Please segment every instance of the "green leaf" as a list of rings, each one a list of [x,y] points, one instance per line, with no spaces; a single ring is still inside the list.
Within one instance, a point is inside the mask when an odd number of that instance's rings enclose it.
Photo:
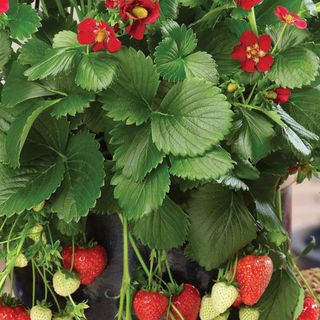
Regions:
[[[160,21],[164,21],[170,19],[172,20],[177,18],[178,9],[179,1],[177,0],[173,0],[169,1],[165,0],[159,0],[161,16],[160,14]]]
[[[141,180],[162,162],[165,155],[164,153],[158,150],[152,141],[151,129],[150,124],[138,127],[122,125],[118,126],[111,132],[112,138],[110,143],[117,145],[113,158],[116,162],[116,169],[122,169],[122,172],[125,176],[134,180]]]
[[[192,194],[189,204],[189,208],[191,223],[189,238],[188,254],[207,270],[211,270],[218,267],[228,259],[252,241],[256,236],[256,227],[253,218],[243,202],[241,196],[226,188],[218,185],[207,185]]]
[[[78,41],[77,38],[77,34],[71,31],[61,31],[54,36],[53,43],[53,48],[77,48],[81,46]]]
[[[136,237],[140,239],[143,244],[148,246],[153,249],[162,250],[167,250],[181,246],[186,240],[189,224],[188,217],[181,208],[176,205],[173,201],[166,197],[161,207],[157,210],[150,213],[136,222],[134,226],[133,232]]]
[[[223,176],[217,180],[217,183],[236,191],[242,190],[243,191],[248,191],[249,189],[248,185],[243,182],[242,180],[235,176],[231,174]]]
[[[14,119],[14,117],[8,110],[0,108],[0,163],[7,163],[6,141],[7,137],[7,133],[10,127],[10,126]]]
[[[36,32],[41,25],[39,16],[35,10],[33,10],[31,6],[26,4],[19,4],[17,10],[12,14],[10,14],[9,24],[10,32],[10,36],[15,39],[24,40],[22,39],[28,38],[34,33]]]
[[[9,60],[12,52],[11,46],[11,42],[9,38],[9,36],[7,32],[3,30],[0,30],[0,44],[1,42],[0,51],[0,70],[4,67]]]
[[[21,64],[26,65],[34,65],[36,64],[43,59],[43,58],[51,48],[47,43],[35,37],[32,37],[28,42],[24,43],[20,49],[20,54],[18,58],[18,60]]]
[[[196,156],[202,154],[221,141],[230,129],[231,125],[232,113],[230,109],[230,104],[226,101],[226,97],[220,93],[220,89],[212,86],[212,84],[203,80],[195,79],[191,80],[186,80],[177,84],[171,89],[163,100],[158,111],[154,112],[152,116],[152,138],[159,150],[163,150],[167,154],[169,153],[175,156]]]
[[[272,280],[268,288],[262,297],[257,306],[261,312],[260,320],[264,320],[285,319],[294,319],[293,317],[297,306],[300,300],[301,288],[298,282],[290,271],[285,269],[280,270],[273,274]]]
[[[278,86],[292,88],[300,88],[304,85],[307,85],[311,83],[319,73],[319,59],[317,55],[312,51],[304,47],[293,47],[279,53],[279,54],[275,59],[275,61],[271,69],[268,74],[268,78],[276,83]]]
[[[267,29],[267,34],[272,38],[273,42],[274,43],[278,43],[278,47],[277,47],[279,51],[283,51],[289,49],[289,48],[297,46],[307,41],[310,37],[310,32],[306,29],[303,30],[291,25],[287,25],[287,26],[284,32],[282,34],[283,26],[283,22],[280,23],[272,26],[268,28]],[[280,35],[281,37],[280,42],[279,39]]]
[[[98,52],[96,53],[92,53],[89,55],[83,55],[80,63],[78,67],[75,81],[77,85],[86,90],[91,91],[100,91],[109,87],[113,80],[117,72],[118,67],[118,63],[116,59],[112,56],[102,52]]]
[[[6,80],[4,87],[2,91],[2,106],[6,108],[11,108],[18,104],[27,100],[42,97],[54,95],[54,93],[37,83],[29,81],[27,79],[23,74],[26,68],[22,66],[17,62],[13,62],[10,72]],[[19,92],[19,94],[16,93]]]
[[[13,122],[8,132],[6,147],[9,163],[12,167],[19,167],[20,163],[20,154],[25,143],[27,137],[32,126],[34,122],[41,113],[53,105],[58,101],[56,99],[51,101],[40,101],[36,103],[30,108],[16,118]]]
[[[61,158],[58,158],[54,163],[42,161],[31,166],[27,166],[17,169],[13,169],[6,165],[0,165],[0,209],[1,215],[5,215],[10,216],[14,214],[23,212],[26,209],[30,209],[35,205],[49,198],[56,190],[62,181],[64,172],[64,166]]]
[[[240,158],[241,157],[237,157],[235,158],[237,165],[235,171],[236,176],[242,179],[251,180],[255,180],[259,178],[260,177],[260,173],[258,169],[254,166],[252,164],[249,160]]]
[[[257,162],[267,155],[271,150],[271,141],[275,133],[272,124],[263,116],[256,112],[248,110],[241,109],[242,119],[239,120],[239,125],[240,129],[234,132],[235,137],[234,141],[231,142],[233,150],[243,158],[246,159],[250,159],[253,163]]]
[[[119,174],[115,175],[111,183],[115,186],[114,197],[119,200],[119,204],[123,211],[124,216],[129,219],[137,219],[158,209],[162,204],[166,195],[169,191],[170,182],[170,178],[167,166],[163,164],[146,176],[143,181],[135,181],[126,177],[126,176]]]
[[[94,101],[94,96],[92,93],[79,89],[78,89],[71,92],[65,97],[60,100],[54,107],[51,114],[58,119],[61,117],[68,115],[74,116],[78,113],[82,113],[86,108],[90,107],[90,101]]]
[[[205,0],[180,0],[180,3],[184,6],[186,6],[192,8],[199,6],[205,2]]]
[[[310,87],[305,88],[293,91],[290,100],[289,113],[296,121],[307,129],[315,133],[320,137],[320,125],[319,127],[320,119],[320,109],[318,103],[320,100],[320,93],[319,89],[314,88]]]
[[[195,180],[205,180],[210,181],[215,180],[226,174],[228,172],[233,168],[233,162],[231,158],[229,153],[219,146],[216,146],[211,150],[204,155],[192,158],[183,158],[179,157],[177,158],[171,157],[171,166],[170,173],[174,175],[184,179]]]
[[[113,86],[108,90],[103,98],[104,105],[103,107],[107,112],[108,116],[117,121],[123,121],[129,124],[134,124],[139,125],[145,122],[151,115],[151,108],[153,100],[157,92],[159,85],[159,77],[154,66],[151,58],[147,57],[140,51],[136,51],[131,48],[128,50],[123,50],[117,54],[117,58],[119,59],[121,68],[117,78]]]
[[[78,55],[79,51],[72,49],[53,49],[47,52],[45,57],[32,67],[25,71],[25,75],[31,80],[43,79],[52,76],[56,76],[62,73],[67,73],[71,71],[75,64],[75,60]]]
[[[196,52],[192,54],[196,47],[197,42],[195,34],[193,33],[191,29],[188,30],[185,25],[179,26],[172,22],[165,30],[165,38],[156,49],[155,57],[155,61],[160,74],[162,75],[165,80],[174,81],[179,81],[188,78],[193,78],[195,77],[217,83],[218,77],[215,62],[209,54],[205,52]]]
[[[66,172],[65,177],[60,187],[52,199],[52,210],[58,214],[59,218],[66,222],[77,221],[88,214],[90,208],[95,206],[96,199],[100,197],[100,189],[104,182],[105,173],[104,168],[104,159],[99,150],[99,144],[95,141],[94,136],[85,132],[81,132],[71,137],[65,153],[66,160]]]

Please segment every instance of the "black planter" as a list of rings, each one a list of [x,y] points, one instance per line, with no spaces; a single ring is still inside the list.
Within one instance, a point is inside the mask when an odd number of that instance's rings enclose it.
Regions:
[[[74,295],[76,301],[88,300],[90,307],[87,311],[86,314],[88,320],[114,320],[118,307],[118,300],[107,298],[106,294],[113,297],[118,296],[121,287],[123,258],[122,253],[122,226],[117,216],[91,216],[88,225],[88,238],[93,238],[107,249],[108,255],[108,265],[104,273],[91,286],[82,286],[78,292]],[[202,294],[210,291],[215,273],[206,271],[195,263],[188,261],[183,254],[183,249],[177,249],[171,251],[168,256],[174,277],[178,283],[182,283],[187,282],[197,287]],[[17,297],[22,300],[26,306],[31,306],[32,286],[32,274],[30,269],[26,268],[15,271],[15,292]],[[132,250],[130,250],[130,264],[132,275],[138,267],[138,263]],[[37,279],[36,294],[37,300],[43,300],[43,288],[40,279]],[[142,254],[147,258],[149,250],[141,245],[140,248]]]

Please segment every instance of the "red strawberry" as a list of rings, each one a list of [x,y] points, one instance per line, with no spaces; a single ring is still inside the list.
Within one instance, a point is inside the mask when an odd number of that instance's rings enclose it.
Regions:
[[[303,309],[297,320],[318,320],[319,316],[319,307],[316,301],[311,296],[307,296],[304,301]]]
[[[241,304],[242,306],[242,301],[240,293],[237,298],[233,304],[232,307],[236,308],[240,308]]]
[[[273,264],[271,258],[267,256],[247,256],[240,259],[238,263],[236,275],[236,280],[239,285],[241,298],[243,303],[250,306],[256,304],[259,300],[265,291],[269,284],[272,276],[273,270]]]
[[[8,306],[2,305],[0,305],[0,320],[15,320],[15,313],[13,308]]]
[[[189,284],[184,284],[182,292],[180,294],[173,297],[172,302],[174,304],[175,308],[172,307],[171,306],[171,311],[175,319],[179,319],[181,318],[175,310],[176,307],[184,318],[184,320],[197,320],[200,309],[201,303],[201,298],[198,290],[193,286]],[[171,320],[170,316],[168,320]]]
[[[136,294],[134,298],[133,303],[134,310],[139,320],[160,320],[165,317],[166,317],[169,304],[169,300],[166,296],[161,293],[155,292],[150,292],[139,290]]]
[[[15,314],[15,320],[30,320],[30,317],[28,313],[23,306],[19,306],[14,308]]]
[[[74,258],[74,270],[79,274],[80,278],[81,284],[86,285],[93,283],[96,278],[103,272],[106,267],[107,263],[107,252],[102,246],[98,245],[91,248],[83,248],[75,247]],[[63,250],[62,254],[63,264],[66,269],[70,269],[72,264],[72,246],[68,246]]]

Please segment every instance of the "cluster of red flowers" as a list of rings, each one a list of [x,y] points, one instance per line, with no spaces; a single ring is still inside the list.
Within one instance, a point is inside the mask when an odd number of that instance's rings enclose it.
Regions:
[[[135,39],[142,40],[144,37],[146,25],[155,23],[158,19],[160,15],[160,8],[158,0],[106,0],[105,4],[107,9],[113,9],[118,7],[121,19],[124,23],[128,23],[125,31]],[[115,31],[116,28],[112,28],[103,21],[99,22],[93,19],[89,18],[81,22],[78,26],[78,40],[80,44],[87,45],[92,45],[94,51],[106,50],[111,53],[119,51],[121,49],[122,45],[120,41],[117,37]]]
[[[0,14],[2,14],[8,11],[9,9],[9,0],[0,0]]]

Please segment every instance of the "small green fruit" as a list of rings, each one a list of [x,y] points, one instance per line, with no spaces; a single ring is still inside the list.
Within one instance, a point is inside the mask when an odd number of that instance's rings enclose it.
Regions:
[[[66,297],[70,295],[71,295],[78,290],[80,286],[80,282],[79,277],[74,274],[69,275],[60,271],[58,271],[54,274],[53,279],[53,287],[56,293],[61,296]]]
[[[55,317],[51,320],[72,320],[74,319],[70,316],[58,316],[56,317]]]
[[[260,314],[259,310],[252,308],[245,307],[240,309],[239,316],[240,320],[259,320],[260,316]]]
[[[42,202],[36,205],[32,208],[34,212],[39,212],[43,209],[45,205],[45,201],[42,201]]]
[[[35,243],[39,242],[41,238],[41,240],[45,245],[47,242],[46,235],[45,235],[43,226],[39,224],[40,225],[35,225],[34,227],[30,229],[28,237],[34,241]]]
[[[32,307],[32,308],[30,311],[30,316],[31,320],[51,320],[52,318],[52,311],[48,308],[36,305],[37,306]]]
[[[17,257],[15,263],[15,267],[20,268],[24,268],[28,266],[28,261],[26,257],[23,253],[20,253]]]
[[[229,93],[233,93],[236,92],[239,88],[238,84],[237,84],[233,82],[232,82],[228,84],[227,86],[227,90]]]
[[[207,296],[204,296],[201,302],[200,315],[199,315],[201,320],[211,320],[215,318],[218,314],[217,312],[214,308],[212,302],[211,297]]]
[[[230,308],[237,298],[239,293],[237,288],[233,286],[223,282],[218,282],[213,286],[211,294],[211,298],[214,310],[218,311],[217,312],[217,316],[224,313]]]
[[[223,314],[218,316],[219,317],[217,317],[212,320],[228,320],[230,313],[230,311],[227,311],[227,312]]]

